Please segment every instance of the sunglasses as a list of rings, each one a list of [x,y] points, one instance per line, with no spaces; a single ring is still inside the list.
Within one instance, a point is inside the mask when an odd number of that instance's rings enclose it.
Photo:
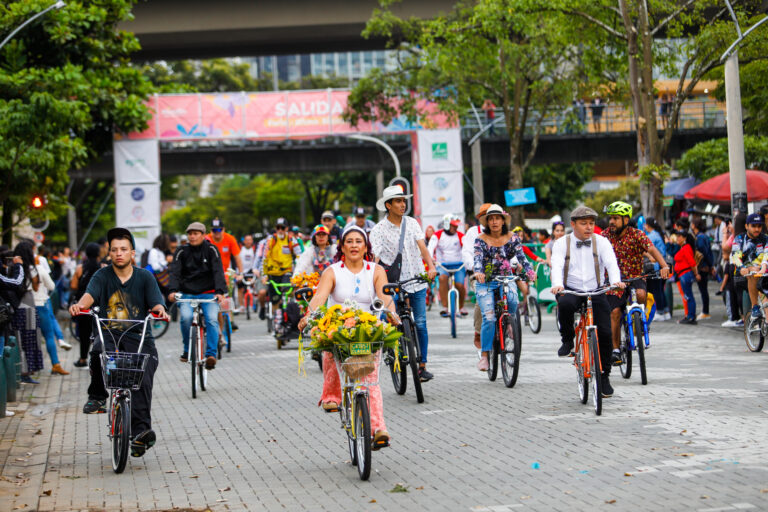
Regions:
[[[211,232],[218,233],[223,231],[223,229],[221,228],[215,228],[211,230],[213,231]]]

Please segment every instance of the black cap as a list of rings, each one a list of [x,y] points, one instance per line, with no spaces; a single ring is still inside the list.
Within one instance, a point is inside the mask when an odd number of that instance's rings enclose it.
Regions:
[[[222,221],[220,219],[216,218],[212,220],[211,229],[213,230],[224,229],[224,225]]]
[[[281,217],[282,218],[278,218],[275,224],[277,226],[289,227],[287,222],[286,219]]]
[[[133,235],[128,229],[120,227],[116,227],[111,229],[107,232],[107,240],[111,246],[111,240],[118,238],[129,238],[131,243],[132,249],[135,249],[135,240]]]
[[[362,207],[357,207],[356,209],[355,207],[353,212],[355,216],[365,216],[366,214],[365,209]]]

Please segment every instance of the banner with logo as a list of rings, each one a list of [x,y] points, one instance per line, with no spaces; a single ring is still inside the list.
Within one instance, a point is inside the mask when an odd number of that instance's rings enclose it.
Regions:
[[[435,229],[442,229],[442,218],[447,214],[455,215],[464,220],[463,162],[462,157],[460,133],[459,129],[445,129],[443,130],[420,130],[416,132],[417,137],[419,172],[418,176],[419,186],[419,195],[415,198],[420,206],[421,219],[423,228],[431,224]]]
[[[451,172],[463,170],[460,129],[441,129],[439,130],[418,130],[418,145],[420,165],[421,174],[440,172]]]
[[[134,183],[154,183],[159,181],[159,148],[157,140],[120,140],[114,142],[114,160],[115,178],[117,184]]]
[[[118,226],[127,228],[138,227],[160,227],[160,183],[152,184],[116,184],[116,222]]]

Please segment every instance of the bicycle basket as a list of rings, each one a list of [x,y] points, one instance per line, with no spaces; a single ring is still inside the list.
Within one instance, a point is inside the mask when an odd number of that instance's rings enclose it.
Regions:
[[[150,356],[149,354],[128,352],[107,352],[101,354],[102,374],[104,381],[105,387],[109,389],[125,389],[138,390],[141,385],[147,362]],[[108,368],[108,363],[111,358],[114,363],[114,368]]]
[[[334,359],[339,373],[343,380],[348,380],[357,384],[374,385],[378,385],[379,374],[378,370],[381,360],[381,351],[382,343],[378,342],[365,342],[361,343],[349,343],[342,346],[335,346],[333,350]]]

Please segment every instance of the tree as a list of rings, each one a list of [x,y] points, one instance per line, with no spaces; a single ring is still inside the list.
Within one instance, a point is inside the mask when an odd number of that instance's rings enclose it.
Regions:
[[[768,82],[768,61],[755,61],[740,65],[741,100],[743,111],[744,130],[746,134],[768,136],[768,90],[765,86]],[[725,90],[722,70],[720,68],[716,75],[719,80],[719,84],[715,91],[715,95],[720,101],[725,101]],[[740,59],[744,52],[740,52]]]
[[[627,179],[620,182],[617,188],[597,191],[590,197],[585,200],[585,205],[599,212],[603,212],[603,207],[617,201],[623,201],[633,205],[636,213],[640,203],[640,182],[636,179]]]
[[[568,164],[531,165],[524,176],[523,187],[535,187],[538,203],[526,206],[526,211],[537,212],[557,213],[571,208],[584,197],[582,186],[590,180],[594,174],[593,164],[588,162]]]
[[[3,211],[2,228],[3,242],[10,244],[13,226],[23,217],[28,199],[35,193],[47,194],[50,214],[55,215],[61,209],[68,180],[67,172],[70,168],[83,166],[92,158],[102,155],[111,146],[114,130],[125,132],[145,129],[149,114],[144,102],[151,91],[151,84],[128,63],[129,54],[140,47],[133,34],[116,29],[119,23],[130,19],[133,0],[103,0],[97,3],[70,3],[64,8],[50,12],[18,33],[0,52],[0,151],[0,201]],[[19,0],[0,4],[0,33],[7,34],[24,21],[50,5],[48,0]]]
[[[571,16],[574,22],[582,22],[584,34],[592,34],[583,41],[610,55],[621,54],[626,60],[626,72],[621,79],[628,89],[636,120],[638,165],[640,169],[651,166],[644,176],[642,191],[643,211],[660,218],[663,176],[654,171],[662,168],[679,116],[682,103],[690,97],[697,83],[708,73],[720,66],[719,57],[737,36],[725,5],[717,0],[617,0],[557,0],[548,7]],[[678,80],[669,117],[668,129],[659,133],[655,99],[654,78],[659,71]],[[754,49],[764,48],[766,29],[755,33],[743,43],[743,53],[755,59],[767,57]],[[761,0],[746,0],[736,3],[736,14],[743,24],[763,9]]]
[[[429,20],[399,19],[389,8],[393,0],[381,0],[382,9],[376,9],[363,34],[367,37],[384,37],[390,47],[398,49],[398,65],[392,73],[376,69],[367,77],[360,80],[350,95],[346,119],[352,123],[375,120],[387,123],[400,115],[428,125],[431,112],[420,108],[420,100],[426,100],[454,120],[473,105],[481,106],[487,99],[502,109],[509,138],[510,156],[507,188],[522,188],[524,174],[536,153],[543,120],[550,111],[569,103],[573,92],[571,78],[576,76],[579,67],[574,65],[577,48],[570,44],[569,31],[557,15],[533,16],[525,10],[530,2],[522,0],[483,0],[459,3],[450,13]],[[522,223],[522,208],[513,208],[513,223]],[[532,136],[531,148],[526,151],[523,143],[526,136]]]
[[[729,171],[728,146],[727,138],[720,138],[698,143],[684,154],[676,163],[677,169],[685,176],[693,176],[703,181]],[[746,168],[768,171],[768,137],[745,136],[744,145]]]

